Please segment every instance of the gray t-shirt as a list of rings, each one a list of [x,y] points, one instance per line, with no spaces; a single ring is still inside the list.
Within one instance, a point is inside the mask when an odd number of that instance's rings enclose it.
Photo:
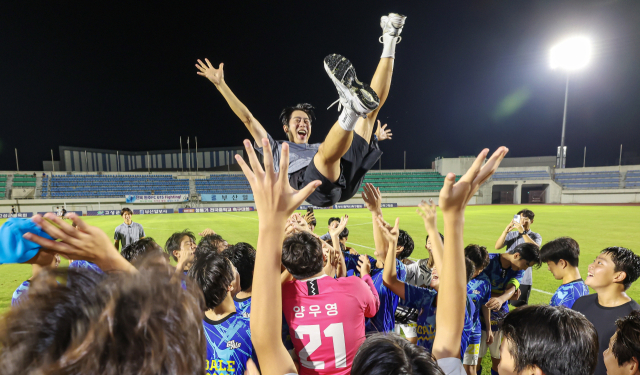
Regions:
[[[289,159],[288,174],[290,175],[308,166],[317,152],[321,144],[320,143],[312,144],[297,144],[292,142],[280,140],[281,141],[275,141],[268,133],[267,135],[270,143],[275,172],[279,172],[280,157],[283,143],[289,143]],[[263,149],[258,144],[254,142],[254,147],[259,153],[263,154]]]
[[[525,241],[522,234],[517,231],[510,231],[505,238],[505,243],[507,246],[506,252],[511,252],[520,244],[525,243]],[[532,285],[532,269],[530,266],[524,273],[521,283],[521,285]],[[542,239],[539,234],[531,231],[526,234],[539,246],[541,246]]]
[[[129,225],[123,223],[116,227],[114,236],[114,240],[118,240],[121,245],[121,249],[137,241],[141,238],[145,236],[144,230],[141,224],[133,222]]]

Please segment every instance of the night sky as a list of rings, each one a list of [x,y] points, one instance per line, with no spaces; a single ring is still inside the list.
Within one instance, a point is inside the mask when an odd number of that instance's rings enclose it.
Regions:
[[[390,95],[378,117],[393,130],[393,140],[383,142],[382,168],[402,168],[403,151],[407,150],[407,168],[430,168],[433,158],[475,154],[484,147],[509,146],[511,156],[552,156],[560,142],[566,74],[549,69],[549,48],[565,36],[579,34],[591,37],[595,55],[586,70],[571,75],[567,123],[568,167],[582,166],[583,148],[587,146],[587,166],[617,165],[620,143],[627,157],[640,154],[640,1],[528,1],[387,1],[225,1],[118,4],[110,2],[50,1],[4,1],[0,6],[0,170],[15,170],[14,148],[18,148],[21,170],[42,170],[42,160],[50,160],[50,148],[59,161],[58,145],[133,151],[178,149],[180,136],[198,136],[198,147],[236,146],[250,135],[211,83],[196,74],[195,59],[208,57],[214,64],[225,62],[225,81],[275,139],[285,136],[277,117],[284,106],[308,101],[318,109],[310,141],[320,143],[338,116],[337,108],[325,109],[338,95],[322,66],[324,56],[336,52],[351,59],[361,80],[370,81],[381,54],[379,17],[392,11],[408,16],[396,54],[396,62]]]

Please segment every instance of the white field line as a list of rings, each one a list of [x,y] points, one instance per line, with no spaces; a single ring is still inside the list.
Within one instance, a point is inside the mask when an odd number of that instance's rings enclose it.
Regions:
[[[532,288],[532,290],[537,292],[549,295],[553,295],[553,293],[552,293],[538,289],[534,288]]]

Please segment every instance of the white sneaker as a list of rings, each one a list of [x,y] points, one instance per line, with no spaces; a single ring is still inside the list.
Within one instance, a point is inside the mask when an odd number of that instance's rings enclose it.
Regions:
[[[400,35],[406,19],[406,16],[395,13],[391,13],[387,16],[382,16],[380,24],[383,31],[383,35],[387,34],[393,37],[397,37],[398,39],[396,43],[400,42],[402,38]],[[382,35],[379,39],[382,44]]]
[[[324,66],[325,70],[335,85],[340,97],[337,101],[332,104],[329,108],[339,101],[339,111],[341,107],[349,108],[358,115],[362,117],[376,109],[379,105],[379,98],[375,92],[368,84],[361,82],[357,79],[355,69],[348,59],[338,54],[333,54],[325,57],[324,62]]]

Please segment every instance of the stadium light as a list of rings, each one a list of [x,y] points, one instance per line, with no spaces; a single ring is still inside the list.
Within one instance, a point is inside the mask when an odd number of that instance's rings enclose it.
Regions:
[[[564,168],[565,162],[565,134],[569,80],[569,72],[578,70],[584,68],[590,61],[592,50],[590,40],[583,36],[576,36],[564,40],[551,48],[550,53],[550,65],[552,69],[559,69],[564,70],[567,74],[566,81],[565,98],[563,120],[559,161],[558,168]]]

